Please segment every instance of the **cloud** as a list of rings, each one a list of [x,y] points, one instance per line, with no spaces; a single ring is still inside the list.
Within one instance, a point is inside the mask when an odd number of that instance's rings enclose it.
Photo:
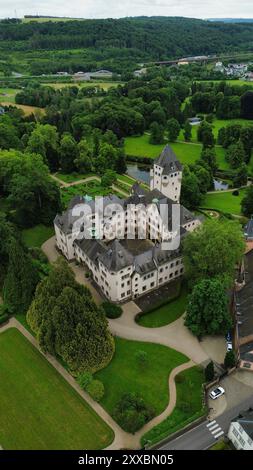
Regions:
[[[214,17],[253,17],[253,2],[250,0],[222,0],[224,1],[216,0],[129,0],[124,1],[116,0],[24,0],[8,0],[8,2],[1,2],[0,9],[0,17],[12,17],[16,16],[21,17],[25,14],[32,14],[94,18],[118,17],[147,15],[148,16],[157,16],[161,15],[168,16],[184,16],[201,18]]]

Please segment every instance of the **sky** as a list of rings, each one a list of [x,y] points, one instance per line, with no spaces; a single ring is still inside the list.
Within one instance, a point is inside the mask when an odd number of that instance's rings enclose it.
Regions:
[[[150,0],[65,0],[0,0],[0,18],[11,17],[21,17],[26,14],[60,16],[66,16],[82,18],[114,18],[130,16],[182,16],[200,18],[253,18],[253,0]]]

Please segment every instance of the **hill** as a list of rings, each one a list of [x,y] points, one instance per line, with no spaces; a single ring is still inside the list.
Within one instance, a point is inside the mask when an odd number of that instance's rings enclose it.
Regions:
[[[80,20],[38,22],[34,21],[22,23],[2,23],[0,30],[1,49],[9,48],[11,42],[12,50],[29,50],[48,49],[52,50],[59,49],[93,48],[100,50],[104,48],[121,49],[131,49],[139,51],[142,55],[151,59],[159,60],[191,55],[218,53],[230,51],[251,50],[252,43],[253,24],[226,24],[202,20],[176,17],[138,17],[136,18]]]

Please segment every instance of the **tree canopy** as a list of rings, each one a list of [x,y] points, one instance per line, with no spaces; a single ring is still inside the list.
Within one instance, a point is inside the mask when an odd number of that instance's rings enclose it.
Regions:
[[[74,373],[80,373],[86,371],[94,372],[107,364],[111,358],[114,350],[113,340],[109,331],[107,321],[102,308],[98,308],[95,304],[88,289],[76,282],[73,273],[64,260],[59,259],[47,277],[37,286],[35,297],[27,314],[28,323],[36,335],[43,350],[59,356],[65,361]]]
[[[198,282],[194,287],[189,299],[186,316],[185,324],[191,331],[194,335],[198,336],[220,334],[224,334],[232,327],[232,320],[228,306],[228,297],[223,284],[219,279],[213,279],[204,279]]]
[[[240,226],[237,221],[225,220],[206,220],[203,224],[194,231],[188,234],[183,243],[183,253],[186,275],[191,285],[203,279],[214,278],[220,278],[226,285],[230,286],[234,278],[237,263],[241,260],[245,247]]]

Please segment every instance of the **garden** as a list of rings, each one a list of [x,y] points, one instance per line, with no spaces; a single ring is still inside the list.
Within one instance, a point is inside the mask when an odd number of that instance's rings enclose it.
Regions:
[[[195,366],[182,372],[175,377],[177,395],[176,406],[171,414],[163,421],[142,436],[141,442],[143,447],[147,444],[150,446],[155,444],[161,440],[166,438],[170,435],[206,414],[206,408],[203,404],[203,389],[204,377],[203,370],[197,366]]]
[[[157,344],[136,341],[132,341],[116,337],[115,340],[115,353],[109,365],[105,368],[95,374],[95,378],[101,381],[104,385],[105,393],[101,401],[101,405],[105,408],[108,413],[117,419],[116,410],[125,394],[140,397],[144,402],[146,407],[151,413],[150,417],[159,415],[166,407],[169,401],[168,380],[169,376],[173,369],[183,363],[187,362],[187,357],[180,353],[168,347]],[[128,423],[129,425],[126,430],[130,430],[133,423]]]

